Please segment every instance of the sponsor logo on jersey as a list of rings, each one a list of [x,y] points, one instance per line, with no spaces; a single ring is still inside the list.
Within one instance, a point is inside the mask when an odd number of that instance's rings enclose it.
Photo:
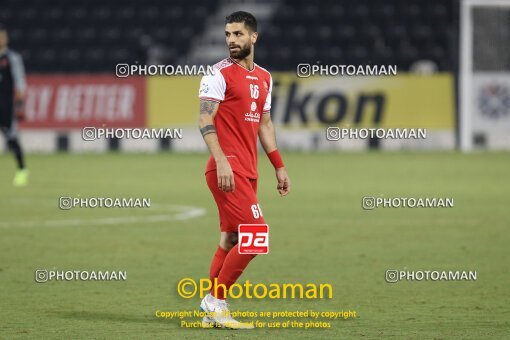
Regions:
[[[254,76],[247,75],[246,78],[246,79],[257,80],[258,80],[258,78]]]
[[[260,120],[260,114],[257,112],[253,113],[245,113],[245,121],[254,122],[259,122]]]

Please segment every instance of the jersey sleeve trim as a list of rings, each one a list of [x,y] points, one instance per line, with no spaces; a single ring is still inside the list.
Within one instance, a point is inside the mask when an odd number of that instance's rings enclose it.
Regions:
[[[199,98],[200,100],[211,101],[219,103],[223,102],[222,101],[218,99],[210,97],[200,96]]]

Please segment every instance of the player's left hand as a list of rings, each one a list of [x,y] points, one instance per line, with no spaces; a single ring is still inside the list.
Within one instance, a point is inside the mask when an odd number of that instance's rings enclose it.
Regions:
[[[280,195],[282,196],[286,196],[290,191],[291,183],[286,171],[284,167],[276,169],[276,177],[278,182],[277,189]]]

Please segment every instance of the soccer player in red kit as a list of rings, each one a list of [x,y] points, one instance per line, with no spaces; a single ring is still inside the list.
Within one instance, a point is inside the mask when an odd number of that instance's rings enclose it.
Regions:
[[[254,46],[258,36],[256,19],[252,14],[240,11],[226,17],[225,28],[226,42],[231,56],[214,65],[214,74],[202,77],[199,93],[200,103],[200,113],[199,128],[211,154],[207,164],[205,174],[207,183],[218,207],[221,233],[220,242],[210,266],[210,278],[213,283],[216,277],[218,285],[202,300],[200,308],[214,316],[204,318],[204,324],[230,328],[254,328],[249,324],[240,323],[231,317],[225,300],[230,286],[235,283],[255,255],[238,253],[238,224],[265,224],[256,194],[258,173],[257,168],[257,136],[275,169],[277,181],[277,189],[281,196],[289,194],[291,183],[276,145],[275,132],[270,116],[272,81],[270,73],[254,63]]]

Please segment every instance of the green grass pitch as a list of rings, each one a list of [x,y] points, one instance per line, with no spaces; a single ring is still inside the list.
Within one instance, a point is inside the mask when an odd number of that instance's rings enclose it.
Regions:
[[[241,299],[230,302],[232,310],[261,311],[291,311],[311,309],[321,311],[357,311],[357,319],[331,321],[331,329],[275,329],[261,328],[250,331],[181,328],[179,321],[156,318],[155,311],[197,310],[200,298],[182,299],[176,292],[177,281],[185,277],[207,277],[210,260],[219,239],[217,211],[204,179],[205,154],[179,154],[29,155],[27,160],[31,171],[30,185],[22,189],[11,186],[15,162],[5,154],[0,159],[0,338],[53,338],[72,339],[149,338],[153,339],[340,338],[466,339],[505,338],[510,334],[510,279],[508,261],[510,238],[509,224],[510,162],[509,153],[402,153],[283,153],[294,188],[287,198],[277,196],[274,173],[264,156],[260,158],[259,199],[267,222],[271,228],[270,254],[257,257],[241,277],[241,281],[287,283],[331,283],[334,288],[332,300],[257,300]],[[59,196],[149,197],[154,207],[145,210],[91,209],[58,210]],[[381,209],[366,211],[361,208],[361,196],[453,197],[455,206],[449,209]],[[387,269],[432,270],[477,270],[477,281],[437,282],[430,281],[386,283],[384,277]],[[124,282],[60,281],[35,283],[35,269],[60,270],[126,270],[128,279]],[[164,220],[176,213],[175,206],[188,206],[205,209],[205,215],[190,219]]]

